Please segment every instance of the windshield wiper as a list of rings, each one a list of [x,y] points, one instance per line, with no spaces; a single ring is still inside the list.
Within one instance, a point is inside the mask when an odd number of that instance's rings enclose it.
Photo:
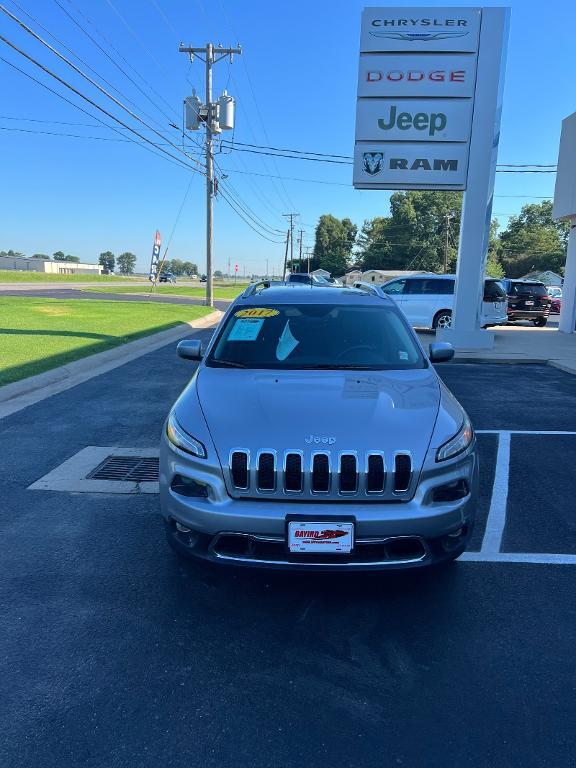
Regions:
[[[307,367],[306,370],[381,370],[374,366],[363,365],[353,364],[321,364],[313,366]]]
[[[246,365],[243,363],[234,361],[219,359],[214,359],[210,361],[211,365],[219,367],[227,367],[242,368],[246,368]]]

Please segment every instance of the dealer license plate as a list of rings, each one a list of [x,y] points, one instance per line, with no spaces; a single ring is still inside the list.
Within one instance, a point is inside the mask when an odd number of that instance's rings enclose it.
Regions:
[[[525,305],[528,306],[533,306],[535,302],[533,301],[527,300],[526,302],[525,300]]]
[[[354,522],[312,522],[290,521],[288,525],[288,547],[290,552],[297,553],[315,553],[319,552],[330,553],[350,553],[354,543]]]

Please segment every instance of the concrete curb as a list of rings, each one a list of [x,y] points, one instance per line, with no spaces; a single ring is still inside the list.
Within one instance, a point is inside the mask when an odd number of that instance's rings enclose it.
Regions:
[[[46,398],[71,388],[101,374],[105,373],[146,354],[189,335],[190,331],[209,327],[216,324],[224,314],[217,310],[197,320],[181,324],[173,328],[153,334],[102,352],[87,356],[71,363],[19,381],[0,387],[0,419],[19,411]]]
[[[495,358],[479,356],[477,357],[460,357],[456,356],[449,364],[491,364],[514,365],[539,365],[552,367],[572,375],[576,375],[576,364],[573,366],[553,359],[537,358]]]

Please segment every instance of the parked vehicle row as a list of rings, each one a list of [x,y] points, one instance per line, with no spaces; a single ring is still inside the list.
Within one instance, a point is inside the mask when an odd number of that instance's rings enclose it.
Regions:
[[[392,298],[397,303],[413,326],[434,329],[451,327],[456,275],[422,274],[393,280],[380,285],[358,281],[353,286]],[[485,283],[482,310],[482,326],[487,327],[507,323],[507,300],[506,293],[499,281],[493,278],[486,278]]]

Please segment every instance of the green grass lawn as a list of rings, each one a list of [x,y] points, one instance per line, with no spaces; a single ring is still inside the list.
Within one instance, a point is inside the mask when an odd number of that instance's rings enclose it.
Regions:
[[[158,294],[187,296],[203,298],[205,295],[206,290],[204,285],[196,286],[172,284],[162,284],[156,286],[154,293]],[[214,289],[214,297],[217,299],[233,299],[237,296],[247,287],[248,283],[238,283],[236,286],[232,285],[221,285],[215,284]],[[85,290],[100,292],[121,293],[150,293],[150,288],[146,286],[132,286],[120,285],[116,287],[110,286],[102,287],[86,288]]]
[[[4,385],[113,347],[203,316],[213,310],[202,306],[96,300],[68,300],[19,297],[0,297],[0,385]]]

